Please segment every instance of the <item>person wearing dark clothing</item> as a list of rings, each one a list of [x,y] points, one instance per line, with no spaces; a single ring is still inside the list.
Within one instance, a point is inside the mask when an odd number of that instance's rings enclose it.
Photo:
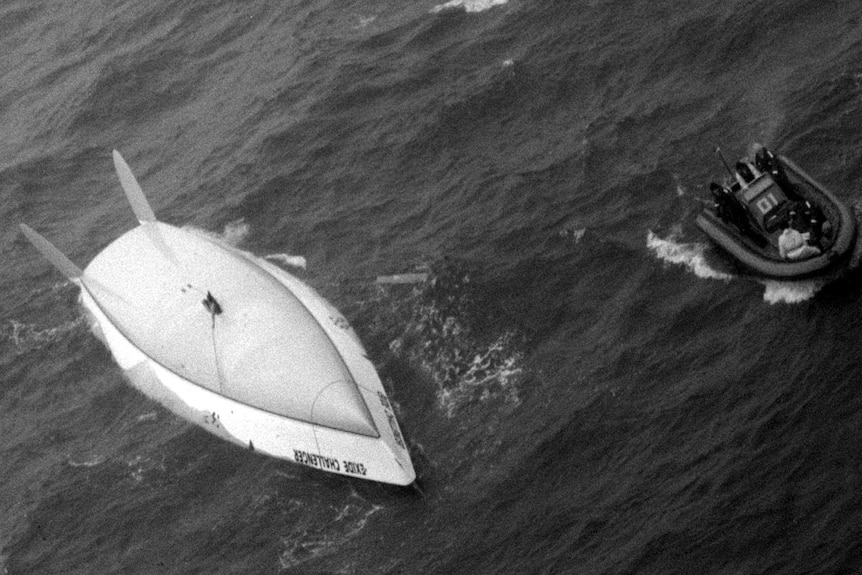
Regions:
[[[747,213],[745,209],[732,194],[729,189],[712,181],[710,188],[714,201],[714,208],[718,217],[726,223],[734,226],[743,232],[751,231]]]
[[[774,173],[776,169],[776,163],[774,155],[764,147],[759,146],[755,154],[755,165],[760,172],[769,173]]]
[[[731,223],[732,210],[729,204],[732,199],[726,189],[714,182],[711,182],[710,187],[714,202],[714,209],[719,218],[726,222]]]
[[[735,167],[737,172],[742,179],[746,184],[751,182],[755,179],[753,174],[750,168],[746,163],[741,161],[737,162]]]

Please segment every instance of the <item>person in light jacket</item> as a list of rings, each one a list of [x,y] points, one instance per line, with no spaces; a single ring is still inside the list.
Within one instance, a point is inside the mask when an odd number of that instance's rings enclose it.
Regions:
[[[797,260],[820,254],[820,250],[816,247],[809,245],[807,241],[806,234],[801,233],[789,225],[783,231],[779,238],[778,242],[779,252],[782,258],[793,260]]]

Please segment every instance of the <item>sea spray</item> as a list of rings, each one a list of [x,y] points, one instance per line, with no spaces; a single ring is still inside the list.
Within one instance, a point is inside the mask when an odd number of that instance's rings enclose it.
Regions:
[[[247,238],[251,231],[249,224],[242,217],[241,219],[226,223],[221,233],[212,232],[208,230],[192,226],[183,226],[183,229],[207,238],[222,245],[226,245],[232,248],[237,248]],[[277,262],[285,266],[297,268],[306,269],[307,265],[307,261],[303,256],[284,253],[276,253],[263,256],[264,259]],[[254,255],[249,253],[247,255],[252,256]]]
[[[667,264],[682,266],[698,277],[705,279],[713,279],[727,281],[731,280],[735,276],[714,269],[708,264],[704,255],[706,248],[705,244],[679,242],[677,234],[672,234],[667,238],[661,238],[654,232],[650,230],[647,235],[646,244],[656,257]]]
[[[781,303],[794,304],[800,303],[811,299],[823,286],[825,282],[814,280],[792,281],[766,280],[761,280],[765,288],[763,298],[765,302],[773,305]]]
[[[650,230],[647,236],[647,247],[661,260],[668,264],[683,266],[698,277],[705,279],[717,279],[727,281],[734,279],[733,275],[718,271],[709,266],[704,256],[706,246],[702,244],[679,242],[677,234],[673,233],[667,238],[662,238]],[[816,280],[786,281],[764,279],[760,282],[765,288],[763,296],[764,301],[773,305],[781,303],[794,304],[809,300],[822,288],[825,282]]]
[[[304,269],[307,269],[307,261],[303,256],[293,255],[282,253],[270,254],[264,256],[264,259],[277,262],[289,267]]]

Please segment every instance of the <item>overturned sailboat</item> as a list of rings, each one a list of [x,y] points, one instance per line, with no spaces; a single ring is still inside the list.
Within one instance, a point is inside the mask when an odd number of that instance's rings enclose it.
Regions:
[[[115,150],[114,161],[122,186],[141,225],[118,237],[82,271],[39,234],[21,223],[24,234],[53,265],[81,288],[81,299],[96,331],[137,388],[179,416],[227,440],[262,453],[334,473],[406,486],[416,479],[413,466],[390,401],[365,350],[343,316],[313,290],[275,265],[203,236],[157,221],[129,167]]]

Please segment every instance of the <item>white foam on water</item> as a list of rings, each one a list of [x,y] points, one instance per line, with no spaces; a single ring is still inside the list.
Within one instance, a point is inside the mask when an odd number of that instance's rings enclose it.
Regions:
[[[239,245],[248,235],[250,231],[250,227],[248,223],[245,222],[244,218],[227,223],[222,234],[222,236],[230,245],[235,246]]]
[[[190,225],[181,226],[183,230],[188,231],[215,241],[219,243],[226,244],[232,247],[236,247],[250,234],[250,225],[245,222],[244,218],[226,223],[222,233],[211,232],[205,229]]]
[[[508,0],[450,0],[450,1],[436,6],[431,9],[431,13],[437,13],[446,10],[463,8],[467,13],[477,13],[485,11],[495,6],[507,4]]]
[[[717,271],[709,266],[704,258],[705,245],[694,243],[684,243],[677,240],[677,234],[673,233],[667,238],[661,238],[650,230],[647,236],[647,245],[659,259],[669,264],[683,266],[700,278],[729,281],[735,277],[733,275]],[[816,280],[790,281],[768,280],[759,280],[765,288],[763,297],[764,301],[772,305],[781,303],[794,304],[809,300],[823,287],[824,282]]]
[[[85,459],[78,461],[71,459],[66,460],[71,467],[94,467],[104,462],[107,459],[103,456],[99,455],[91,455]]]
[[[243,218],[226,224],[223,232],[219,234],[211,231],[193,226],[185,225],[182,229],[210,239],[222,245],[228,245],[229,247],[236,248],[243,242],[250,232],[250,226]],[[278,262],[291,267],[306,269],[307,265],[307,260],[302,256],[282,253],[264,255],[264,259]],[[253,254],[246,252],[248,255],[253,256]]]
[[[0,332],[3,337],[11,341],[18,355],[40,349],[45,345],[59,341],[71,333],[86,325],[86,316],[80,315],[74,319],[50,328],[40,329],[33,324],[26,324],[13,319],[8,322],[9,327]]]
[[[586,228],[566,228],[558,232],[559,237],[563,239],[571,242],[576,244],[580,242],[583,238],[586,232]]]
[[[281,253],[277,254],[264,255],[264,259],[279,262],[287,266],[296,268],[307,269],[307,262],[305,257],[297,255],[292,255]]]
[[[796,281],[796,282],[772,280],[762,280],[761,282],[765,288],[763,300],[772,305],[781,303],[794,304],[800,303],[811,299],[823,287],[824,282],[814,280]]]
[[[438,393],[439,404],[449,418],[453,417],[459,408],[477,397],[482,404],[500,396],[508,403],[516,406],[520,404],[519,391],[516,383],[523,370],[520,366],[523,355],[519,352],[512,352],[508,349],[512,334],[508,333],[503,335],[486,349],[479,352],[470,361],[466,370],[459,379],[457,386],[448,388],[440,387]]]
[[[497,400],[516,406],[520,404],[518,384],[522,370],[523,355],[517,344],[517,333],[505,332],[489,343],[480,342],[454,317],[443,317],[439,309],[432,304],[423,306],[417,311],[415,323],[409,326],[407,331],[422,334],[423,345],[410,347],[405,353],[430,376],[436,385],[438,405],[448,418],[454,417],[460,409],[468,405]],[[405,352],[405,345],[400,337],[390,343],[390,350],[397,355]]]
[[[727,281],[733,279],[733,275],[718,271],[709,266],[704,255],[707,246],[699,243],[686,243],[678,241],[676,233],[666,238],[662,238],[650,230],[647,235],[646,245],[654,253],[657,258],[668,264],[676,265],[684,267],[697,276],[704,279],[713,279]]]

